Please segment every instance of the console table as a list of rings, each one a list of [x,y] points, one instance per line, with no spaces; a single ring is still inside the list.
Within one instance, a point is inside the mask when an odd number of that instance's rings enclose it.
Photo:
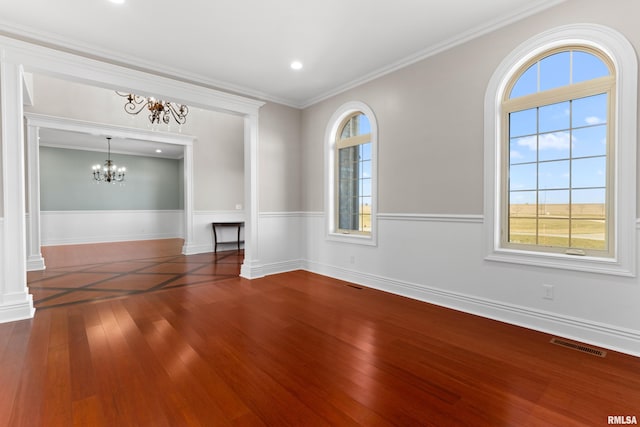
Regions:
[[[237,228],[237,237],[236,241],[237,245],[237,250],[240,251],[240,245],[243,241],[240,240],[240,233],[241,229],[244,225],[244,222],[212,222],[212,226],[214,239],[214,252],[217,252],[218,243],[228,243],[226,242],[218,242],[218,238],[216,228],[219,227],[221,228],[226,227],[232,227]]]

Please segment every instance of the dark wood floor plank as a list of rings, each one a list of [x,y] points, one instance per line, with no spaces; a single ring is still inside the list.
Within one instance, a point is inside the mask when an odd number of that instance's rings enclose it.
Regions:
[[[171,325],[165,320],[155,320],[150,328],[145,328],[146,332],[142,338],[153,352],[155,352],[160,368],[164,371],[161,375],[166,378],[167,389],[171,391],[171,400],[186,409],[188,414],[199,420],[206,426],[206,420],[215,421],[216,425],[230,425],[228,416],[220,402],[212,398],[207,392],[205,381],[207,377],[197,376],[198,372],[192,365],[197,365],[199,356],[190,346],[181,339],[173,334]]]
[[[103,326],[104,336],[110,357],[106,362],[112,367],[111,371],[117,384],[117,394],[112,393],[111,398],[115,411],[118,416],[115,420],[115,426],[133,419],[136,425],[171,426],[157,399],[157,395],[150,391],[142,369],[140,365],[143,361],[131,349],[126,339],[113,307],[113,303],[109,301],[104,304],[95,304]]]
[[[101,402],[97,395],[93,395],[82,399],[72,401],[73,425],[75,427],[108,427],[110,426],[104,414],[104,410]]]
[[[48,350],[51,326],[51,313],[36,313],[33,320],[29,321],[31,328],[28,338],[28,346],[22,362],[22,369],[17,389],[15,393],[16,398],[8,425],[13,426],[44,425],[43,413],[44,403],[44,397],[46,389],[45,379],[47,371]]]
[[[209,410],[212,414],[217,410],[223,415],[225,419],[231,421],[244,417],[250,410],[207,362],[202,356],[201,344],[207,339],[194,332],[192,327],[185,328],[184,321],[183,309],[170,310],[162,308],[163,304],[161,299],[151,296],[146,299],[153,300],[158,311],[165,312],[164,320],[156,320],[152,326],[165,325],[162,329],[162,340],[160,344],[167,345],[167,356],[174,354],[179,347],[183,350],[179,352],[180,361],[185,367],[190,387],[206,394],[209,401],[215,402],[214,406],[209,404]],[[170,360],[165,362],[169,367],[176,362]],[[140,328],[149,331],[149,327],[144,326]],[[144,323],[139,321],[139,325]]]
[[[72,407],[71,374],[70,369],[70,350],[68,332],[68,316],[66,310],[58,310],[51,313],[51,330],[47,355],[47,367],[44,387],[43,408],[43,418],[51,425],[65,426],[73,424]]]
[[[2,340],[0,355],[0,425],[4,426],[8,426],[13,412],[14,402],[16,402],[17,392],[25,363],[31,328],[31,320],[24,320],[0,325],[0,330],[2,330]]]

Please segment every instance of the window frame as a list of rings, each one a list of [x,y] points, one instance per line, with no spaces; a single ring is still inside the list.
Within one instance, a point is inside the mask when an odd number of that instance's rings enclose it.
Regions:
[[[373,246],[377,245],[377,175],[378,131],[377,120],[371,108],[363,102],[353,101],[340,106],[334,113],[328,123],[325,136],[326,145],[325,154],[325,202],[326,236],[327,240],[353,243]],[[367,141],[371,143],[371,232],[361,232],[353,230],[343,230],[338,228],[338,171],[337,162],[339,133],[350,118],[359,113],[365,115],[369,121],[371,129],[370,137]],[[357,135],[354,140],[361,138]]]
[[[489,83],[485,97],[485,178],[484,223],[486,260],[626,276],[636,276],[636,163],[637,85],[637,60],[632,46],[621,34],[607,27],[593,24],[575,24],[556,28],[529,39],[509,54],[496,69]],[[502,236],[505,215],[505,164],[508,153],[504,143],[508,129],[503,108],[503,103],[520,73],[535,60],[549,52],[578,46],[593,49],[608,58],[607,64],[613,67],[615,84],[611,93],[615,117],[608,124],[614,139],[609,143],[614,153],[614,170],[610,171],[610,182],[613,193],[612,213],[613,243],[611,256],[597,256],[589,254],[584,256],[540,250],[523,249],[504,244]]]
[[[606,187],[607,196],[605,201],[607,238],[607,250],[592,250],[581,248],[575,249],[557,246],[553,247],[537,244],[528,244],[509,242],[509,192],[509,177],[511,168],[510,153],[510,140],[509,117],[510,113],[530,109],[543,107],[559,103],[572,101],[602,94],[607,94],[607,141],[615,141],[614,128],[611,124],[615,122],[615,67],[608,57],[600,51],[589,46],[579,45],[569,45],[543,52],[522,65],[520,69],[513,74],[503,93],[501,117],[503,126],[501,154],[502,164],[502,176],[501,191],[503,195],[501,210],[501,246],[507,248],[541,252],[581,254],[611,259],[614,255],[615,239],[615,223],[614,198],[615,192],[613,174],[615,167],[615,144],[607,143],[606,158]],[[521,76],[533,65],[545,58],[555,54],[569,51],[577,51],[589,53],[600,59],[609,70],[610,75],[514,98],[508,97]],[[535,161],[537,166],[546,161]],[[536,211],[540,208],[536,204]],[[574,124],[570,124],[572,130]]]

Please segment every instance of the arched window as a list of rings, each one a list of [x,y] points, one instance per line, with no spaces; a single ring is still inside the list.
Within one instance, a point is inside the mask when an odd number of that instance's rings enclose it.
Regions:
[[[503,157],[503,187],[505,191],[502,209],[502,246],[516,249],[612,257],[615,241],[614,180],[611,174],[615,164],[612,123],[616,121],[614,100],[615,74],[613,64],[601,51],[585,46],[567,46],[542,53],[526,63],[516,72],[507,87],[502,104],[503,122],[507,128],[502,142],[509,154]]]
[[[632,46],[622,35],[606,27],[592,24],[575,24],[553,29],[532,38],[513,51],[499,66],[489,82],[485,99],[485,229],[488,260],[624,275],[635,275],[636,195],[637,60]]]
[[[353,102],[344,105],[334,114],[327,129],[328,152],[327,157],[327,203],[328,233],[330,238],[375,245],[375,239],[377,148],[377,127],[374,115],[369,107],[359,102]]]
[[[371,127],[368,117],[360,112],[356,112],[346,118],[343,125],[339,128],[336,140],[337,169],[336,190],[336,216],[337,232],[367,234],[371,232],[372,180],[372,158]]]

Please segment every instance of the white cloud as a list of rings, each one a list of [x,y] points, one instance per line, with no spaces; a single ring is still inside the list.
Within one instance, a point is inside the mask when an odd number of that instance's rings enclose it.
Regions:
[[[585,122],[589,125],[594,125],[598,124],[605,123],[605,121],[596,116],[590,116],[585,118]]]
[[[510,150],[510,158],[513,159],[521,159],[525,157],[518,151],[516,150]]]
[[[521,138],[517,140],[517,145],[523,147],[528,147],[531,151],[535,151],[537,148],[537,140],[536,136],[529,136],[527,137]]]
[[[562,132],[558,133],[544,134],[538,136],[539,140],[538,145],[537,142],[536,136],[532,136],[521,138],[517,141],[518,146],[527,147],[534,152],[536,149],[543,150],[550,149],[561,150],[565,150],[569,149],[570,143],[570,134],[567,132]]]

